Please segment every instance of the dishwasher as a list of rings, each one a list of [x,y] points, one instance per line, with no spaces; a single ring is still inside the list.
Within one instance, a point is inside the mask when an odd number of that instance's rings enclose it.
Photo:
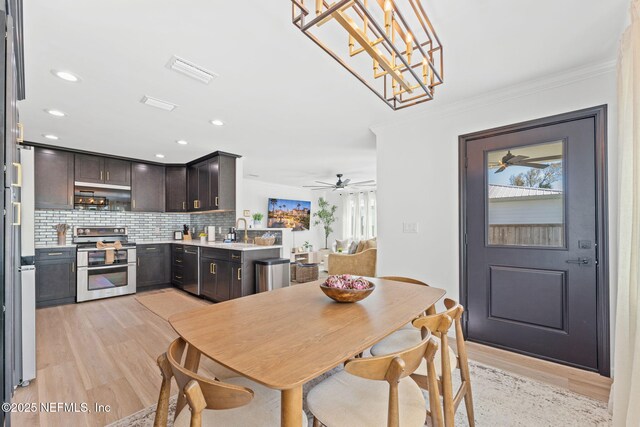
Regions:
[[[183,262],[183,290],[195,295],[200,295],[200,287],[199,283],[200,274],[199,269],[200,265],[199,258],[200,248],[184,245]]]

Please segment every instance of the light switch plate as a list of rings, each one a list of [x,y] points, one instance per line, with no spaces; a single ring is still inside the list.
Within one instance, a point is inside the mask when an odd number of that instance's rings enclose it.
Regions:
[[[403,233],[417,234],[418,232],[418,223],[414,222],[403,222]]]

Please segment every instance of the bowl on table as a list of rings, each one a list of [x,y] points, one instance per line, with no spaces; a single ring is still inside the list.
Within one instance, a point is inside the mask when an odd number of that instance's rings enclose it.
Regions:
[[[345,275],[336,275],[332,276],[329,276],[326,281],[321,284],[320,287],[327,296],[337,302],[346,303],[361,301],[372,293],[375,288],[374,284],[359,276]]]

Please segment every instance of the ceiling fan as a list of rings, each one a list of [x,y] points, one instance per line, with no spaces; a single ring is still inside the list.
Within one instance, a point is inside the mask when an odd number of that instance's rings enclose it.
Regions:
[[[550,164],[539,163],[537,162],[543,161],[561,159],[562,155],[557,155],[533,158],[522,155],[514,155],[510,151],[498,162],[490,163],[488,167],[498,167],[495,173],[503,172],[508,166],[520,166],[541,169],[547,168]]]
[[[349,187],[354,189],[361,186],[375,186],[375,181],[371,180],[355,182],[351,183],[351,179],[342,180],[343,174],[336,174],[338,181],[334,184],[329,183],[321,181],[314,181],[317,183],[322,185],[316,185],[302,186],[305,187],[310,188],[313,190],[325,190],[332,189],[332,191],[343,190]]]

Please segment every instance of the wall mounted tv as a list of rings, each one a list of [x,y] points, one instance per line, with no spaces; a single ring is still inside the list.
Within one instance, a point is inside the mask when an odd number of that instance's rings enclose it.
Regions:
[[[294,231],[302,231],[310,229],[311,210],[311,201],[305,201],[269,198],[268,205],[268,228],[290,228]]]

